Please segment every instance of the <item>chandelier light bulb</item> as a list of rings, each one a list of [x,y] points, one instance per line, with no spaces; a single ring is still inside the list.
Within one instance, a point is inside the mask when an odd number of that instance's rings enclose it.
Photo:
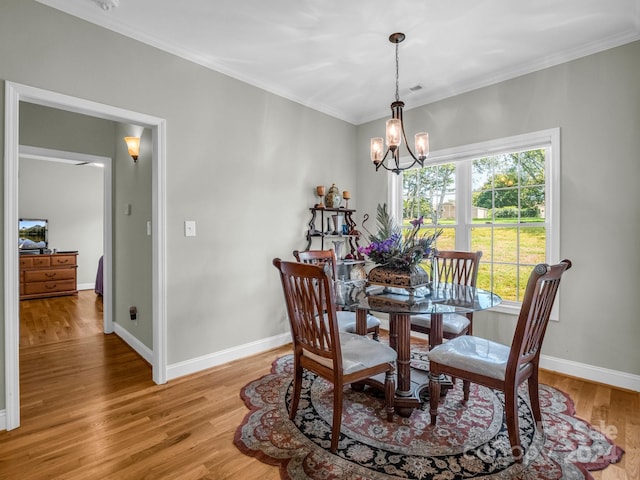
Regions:
[[[400,119],[396,118],[393,118],[386,121],[386,138],[387,146],[392,150],[396,149],[401,143],[401,139],[402,127]]]
[[[376,164],[380,163],[382,161],[384,149],[383,151],[383,139],[380,137],[376,137],[371,139],[370,147],[371,157],[371,161]]]
[[[423,132],[415,134],[415,149],[418,156],[420,160],[424,160],[428,156],[429,152],[429,136],[427,132]]]

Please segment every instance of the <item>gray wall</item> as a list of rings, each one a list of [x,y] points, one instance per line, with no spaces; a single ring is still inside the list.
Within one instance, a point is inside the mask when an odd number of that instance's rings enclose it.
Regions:
[[[640,41],[630,44],[405,112],[406,125],[416,130],[426,127],[430,133],[431,149],[437,150],[556,127],[561,128],[561,206],[560,257],[572,259],[573,267],[565,276],[561,288],[560,321],[550,323],[543,350],[545,355],[634,374],[640,374],[640,351],[637,347],[640,331],[635,295],[640,289],[640,256],[636,247],[640,236],[640,190],[637,185],[640,178]],[[358,127],[358,188],[361,213],[375,214],[377,202],[387,201],[386,175],[375,172],[369,161],[369,139],[384,133],[384,124],[381,120]],[[514,323],[512,316],[483,314],[474,317],[474,333],[491,337],[506,343],[510,342]]]
[[[292,258],[291,250],[305,246],[304,234],[310,208],[315,202],[314,187],[334,183],[355,193],[355,127],[292,102],[67,15],[30,0],[4,0],[0,6],[0,44],[13,47],[0,49],[0,78],[164,118],[167,122],[167,330],[168,364],[173,364],[288,332],[288,326],[281,291],[271,259],[275,257]],[[115,275],[133,278],[149,266],[148,256],[129,254],[126,262],[116,259]],[[132,301],[142,302],[141,318],[151,318],[144,291],[138,290],[135,299],[124,298],[117,290],[113,312],[118,322]],[[129,169],[129,164],[118,165],[127,151],[116,142],[114,195],[119,196],[120,168]],[[120,228],[127,228],[129,219],[123,219],[117,210],[122,199],[114,198],[114,212],[117,240]],[[197,221],[197,237],[184,238],[184,220]],[[146,229],[146,217],[135,220],[130,229]],[[142,157],[137,167],[146,168]],[[133,198],[133,208],[142,201]],[[318,142],[318,131],[326,141]],[[146,246],[147,237],[139,243]]]

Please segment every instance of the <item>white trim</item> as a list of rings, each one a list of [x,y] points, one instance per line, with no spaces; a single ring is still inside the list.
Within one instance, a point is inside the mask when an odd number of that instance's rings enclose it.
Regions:
[[[173,364],[168,366],[168,379],[170,380],[230,362],[242,358],[260,353],[291,343],[291,333],[285,333],[234,347],[196,358]]]
[[[95,290],[95,283],[84,283],[82,284],[77,284],[77,289],[78,291],[91,290]]]
[[[71,161],[74,163],[94,163],[103,165],[107,162],[111,162],[111,158],[89,154],[79,153],[25,145],[19,145],[19,157],[29,159],[51,161]]]
[[[5,376],[4,383],[5,391],[6,429],[10,430],[19,426],[20,422],[19,358],[19,254],[15,248],[15,239],[18,235],[18,220],[17,201],[18,197],[19,127],[18,119],[19,101],[19,95],[11,82],[5,82],[5,118],[4,181],[4,297],[5,353]]]
[[[6,430],[7,421],[6,420],[6,410],[4,409],[2,410],[0,410],[0,430]]]
[[[18,253],[14,247],[14,240],[18,235],[18,205],[19,113],[19,102],[22,101],[118,122],[138,125],[152,130],[152,162],[153,242],[152,253],[153,263],[152,296],[153,310],[152,314],[153,330],[153,380],[157,383],[165,383],[167,378],[166,357],[166,288],[165,270],[166,256],[165,236],[166,192],[165,185],[166,123],[164,119],[29,86],[7,81],[5,85],[4,215],[4,269],[5,377],[6,428],[10,430],[20,426],[19,363],[19,318]],[[105,282],[112,282],[109,259],[105,258]],[[111,245],[111,237],[105,231],[105,255]],[[105,309],[112,302],[109,298],[104,298]],[[105,182],[112,181],[105,171]],[[110,196],[104,200],[111,204]],[[104,190],[110,194],[110,188]]]
[[[145,361],[151,365],[153,364],[153,354],[152,350],[142,343],[127,330],[118,323],[113,321],[113,327],[114,333],[124,341],[128,345],[142,357]]]
[[[640,392],[640,375],[614,370],[550,356],[545,355],[541,355],[540,362],[540,368],[579,378],[612,386]]]

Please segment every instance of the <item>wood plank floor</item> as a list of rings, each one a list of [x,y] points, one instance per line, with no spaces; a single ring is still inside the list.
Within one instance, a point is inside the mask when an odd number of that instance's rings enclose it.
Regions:
[[[234,432],[248,411],[238,393],[245,384],[269,372],[271,363],[276,357],[290,352],[290,345],[175,380],[159,386],[152,383],[150,367],[116,336],[102,334],[102,304],[93,292],[84,291],[77,297],[65,297],[21,302],[21,428],[8,432],[0,432],[0,479],[185,479],[248,479],[275,480],[280,478],[278,467],[267,465],[240,453],[232,443]],[[574,399],[579,416],[615,432],[617,443],[628,452],[621,462],[593,475],[597,479],[639,479],[640,394],[542,371],[542,380],[567,392]]]

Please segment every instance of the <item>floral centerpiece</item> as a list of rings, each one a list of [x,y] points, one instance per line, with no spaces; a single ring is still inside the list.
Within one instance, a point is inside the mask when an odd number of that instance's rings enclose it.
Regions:
[[[359,247],[358,252],[366,256],[377,265],[368,275],[369,283],[406,289],[412,294],[415,289],[429,284],[429,276],[419,264],[432,257],[435,252],[434,242],[442,232],[441,228],[430,235],[419,235],[418,233],[423,223],[423,216],[411,221],[412,228],[402,233],[402,230],[388,213],[386,204],[378,205],[377,212],[378,231],[374,234],[369,233],[370,244],[364,247]]]

